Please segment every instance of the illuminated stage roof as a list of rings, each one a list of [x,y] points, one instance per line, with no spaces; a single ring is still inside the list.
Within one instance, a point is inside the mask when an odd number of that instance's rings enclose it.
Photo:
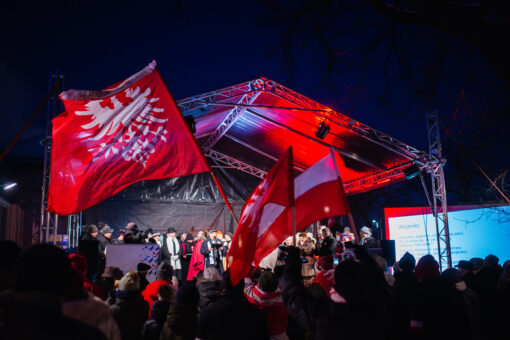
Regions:
[[[375,189],[405,179],[404,170],[414,163],[421,168],[432,166],[437,162],[429,157],[428,153],[419,150],[353,119],[343,113],[332,110],[267,78],[259,78],[254,80],[177,101],[183,115],[192,115],[197,123],[195,136],[207,155],[219,166],[235,168],[261,178],[291,144],[294,148],[295,169],[298,173],[306,169],[330,152],[331,147],[343,157],[346,167],[340,170],[347,194],[353,194]],[[316,137],[316,131],[321,122],[330,127],[329,133],[322,139]]]

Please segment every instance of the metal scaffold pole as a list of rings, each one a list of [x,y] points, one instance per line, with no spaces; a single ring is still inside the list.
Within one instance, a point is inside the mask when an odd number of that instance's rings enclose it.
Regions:
[[[48,191],[50,179],[51,150],[52,148],[52,127],[51,120],[65,110],[57,95],[64,89],[64,73],[56,69],[54,72],[50,73],[49,88],[52,94],[48,101],[48,107],[46,119],[46,134],[41,143],[44,147],[43,170],[41,205],[41,215],[38,239],[40,243],[49,243],[58,244],[58,233],[59,215],[47,212],[48,202]],[[76,246],[78,238],[76,234],[79,230],[81,223],[81,214],[72,215],[67,218],[67,246],[70,247]]]
[[[436,110],[427,114],[427,126],[429,145],[429,158],[434,161],[430,163],[427,170],[430,172],[432,185],[432,210],[435,220],[437,239],[438,256],[440,269],[441,271],[452,266],[449,230],[447,208],[447,199],[444,172],[444,165],[447,161],[442,158],[442,147],[440,138],[439,125]]]

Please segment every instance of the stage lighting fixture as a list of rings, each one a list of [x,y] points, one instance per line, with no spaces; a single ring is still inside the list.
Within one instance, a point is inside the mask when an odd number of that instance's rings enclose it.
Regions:
[[[196,132],[195,120],[193,116],[191,115],[186,115],[188,116],[184,116],[184,118],[187,124],[190,128],[193,134]]]
[[[330,126],[328,125],[323,121],[324,122],[321,122],[315,132],[315,136],[320,139],[324,139],[329,132],[330,130]]]
[[[407,180],[409,180],[415,177],[420,174],[420,170],[418,166],[416,164],[412,164],[412,165],[405,169],[404,170],[403,172]]]
[[[17,186],[19,184],[16,182],[10,182],[12,183],[7,183],[3,185],[3,189],[6,191],[7,191]]]

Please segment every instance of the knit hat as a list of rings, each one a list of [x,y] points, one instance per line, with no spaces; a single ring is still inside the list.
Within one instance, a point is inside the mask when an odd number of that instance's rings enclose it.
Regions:
[[[404,271],[412,271],[414,270],[416,265],[416,261],[414,256],[408,252],[406,252],[398,262],[398,266]]]
[[[133,291],[138,290],[140,289],[140,285],[139,278],[136,272],[134,271],[130,271],[130,272],[123,276],[119,282],[119,290],[124,291]]]
[[[429,254],[422,257],[418,262],[415,269],[415,274],[417,279],[421,281],[422,280],[433,277],[436,277],[440,275],[439,268],[439,264],[432,255]]]
[[[365,233],[366,234],[371,235],[372,233],[371,229],[366,226],[363,226],[360,230],[361,233]]]
[[[472,258],[468,261],[471,262],[473,265],[473,270],[475,270],[479,269],[483,266],[484,262],[485,261],[481,258],[476,257]]]
[[[83,255],[76,253],[74,254],[69,255],[69,259],[71,263],[72,268],[76,270],[77,272],[82,273],[86,272],[88,267],[88,263],[86,258]]]
[[[103,228],[102,230],[101,228],[101,234],[113,233],[115,231],[107,225],[106,224]]]
[[[98,230],[97,226],[96,226],[92,224],[93,225],[89,225],[87,228],[87,233],[89,233],[89,234],[98,232]]]
[[[58,297],[64,296],[67,292],[70,286],[72,278],[72,268],[68,256],[64,250],[49,244],[38,244],[32,246],[23,252],[17,264],[16,277],[16,282],[15,286],[17,291],[41,292],[48,293]]]
[[[126,227],[127,230],[130,231],[137,231],[138,229],[137,224],[133,222],[129,222]]]
[[[186,241],[194,240],[193,239],[193,235],[189,233],[186,233]]]
[[[494,267],[497,267],[499,262],[499,258],[496,256],[492,254],[490,254],[486,256],[484,260],[486,262],[489,264]]]
[[[318,266],[320,270],[329,270],[334,268],[332,255],[327,255],[325,256],[321,256],[317,261],[317,266]]]
[[[260,276],[258,282],[258,284],[261,290],[267,293],[270,293],[275,291],[278,287],[278,280],[273,272],[269,271],[263,271]]]
[[[460,260],[456,266],[456,267],[460,268],[466,271],[472,271],[473,269],[473,264],[471,262],[463,260]]]
[[[193,307],[197,306],[199,301],[200,297],[198,290],[194,284],[189,284],[189,283],[184,285],[179,288],[176,294],[176,303],[180,305]]]
[[[462,281],[461,275],[460,274],[457,269],[453,268],[450,268],[441,273],[441,277],[445,279],[447,281],[453,284],[455,284],[461,281]]]
[[[139,272],[148,270],[152,269],[150,268],[152,267],[142,262],[137,264],[137,271]]]
[[[156,280],[164,280],[169,281],[172,279],[173,273],[173,269],[171,265],[164,261],[159,265],[156,277]]]
[[[107,267],[106,267],[104,272],[102,275],[102,277],[110,277],[115,279],[116,280],[120,280],[124,275],[122,271],[117,267],[113,267],[109,266]]]

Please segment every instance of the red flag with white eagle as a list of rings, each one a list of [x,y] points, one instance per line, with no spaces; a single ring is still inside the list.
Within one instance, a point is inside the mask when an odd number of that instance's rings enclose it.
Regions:
[[[296,226],[296,231],[300,231],[315,222],[325,218],[344,215],[348,214],[350,210],[338,169],[343,167],[343,160],[337,153],[333,152],[317,162],[304,172],[295,178],[294,183]],[[280,206],[273,209],[265,209],[262,217],[253,262],[257,264],[287,238],[293,234],[291,219],[291,210]]]
[[[73,214],[88,208],[116,194],[126,187],[141,180],[158,179],[183,176],[203,172],[210,172],[210,168],[160,75],[156,68],[157,63],[153,62],[142,70],[127,79],[104,90],[97,91],[79,90],[68,90],[59,95],[65,106],[65,112],[53,119],[50,187],[48,198],[48,211],[63,215]]]
[[[284,211],[293,206],[293,160],[292,147],[290,147],[267,174],[247,200],[243,208],[241,215],[240,220],[230,246],[227,256],[227,260],[229,264],[231,281],[235,285],[249,273],[252,263],[257,266],[261,259],[254,260],[255,251],[261,247],[265,247],[270,244],[259,244],[259,237],[266,229],[267,225],[266,216],[272,216],[274,211]],[[273,249],[278,245],[277,243]]]

